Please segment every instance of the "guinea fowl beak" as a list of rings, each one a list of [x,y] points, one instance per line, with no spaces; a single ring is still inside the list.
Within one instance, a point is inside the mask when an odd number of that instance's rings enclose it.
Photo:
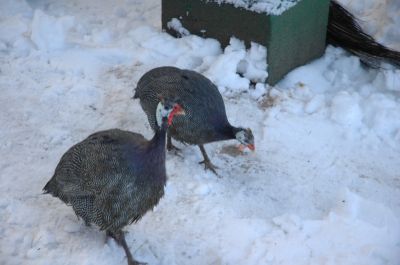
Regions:
[[[171,112],[168,117],[168,125],[171,125],[174,117],[176,115],[184,115],[186,114],[183,108],[178,104],[176,104]]]
[[[248,144],[247,146],[251,151],[255,151],[255,145],[253,144]]]
[[[246,145],[240,144],[238,147],[239,151],[242,152],[244,151],[246,147],[250,149],[252,151],[256,150],[255,149],[255,148],[254,144],[250,144]]]

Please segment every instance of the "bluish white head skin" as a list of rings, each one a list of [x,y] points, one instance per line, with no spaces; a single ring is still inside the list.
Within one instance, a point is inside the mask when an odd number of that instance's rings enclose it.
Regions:
[[[161,126],[164,118],[166,118],[168,123],[168,126],[172,124],[173,119],[175,115],[185,115],[185,112],[181,106],[177,103],[171,103],[161,99],[157,106],[156,113],[156,118],[157,124],[160,128]]]
[[[240,129],[235,135],[236,139],[240,142],[239,149],[241,151],[243,151],[246,147],[253,151],[255,150],[254,139],[254,137],[250,128],[244,129],[246,128],[240,128]]]

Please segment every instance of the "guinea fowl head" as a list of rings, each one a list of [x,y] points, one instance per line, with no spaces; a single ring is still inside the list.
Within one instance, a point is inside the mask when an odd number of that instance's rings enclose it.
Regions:
[[[250,128],[244,129],[246,128],[239,128],[235,135],[236,139],[242,144],[239,147],[240,150],[242,150],[246,147],[253,151],[255,150],[254,139],[254,137]]]
[[[158,103],[156,111],[157,125],[161,128],[163,125],[168,126],[172,124],[173,118],[177,115],[184,115],[186,114],[184,110],[178,102],[177,104],[177,100],[172,100],[160,99],[160,102]]]

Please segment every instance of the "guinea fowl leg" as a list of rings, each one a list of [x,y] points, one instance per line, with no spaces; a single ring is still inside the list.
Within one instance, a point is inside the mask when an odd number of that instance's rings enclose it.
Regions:
[[[172,139],[170,134],[168,131],[167,136],[167,150],[170,151],[175,150],[177,152],[181,151],[180,148],[177,147],[172,144]]]
[[[177,147],[172,144],[172,139],[168,131],[167,134],[167,150],[170,151],[174,150],[174,154],[182,158],[184,157],[181,154],[181,149]]]
[[[128,265],[146,265],[146,263],[142,263],[137,261],[133,259],[132,255],[126,242],[124,233],[120,230],[114,233],[110,231],[107,231],[107,236],[109,236],[113,238],[117,243],[118,245],[122,246],[126,254]]]
[[[205,168],[210,170],[215,174],[218,176],[219,176],[215,170],[219,168],[217,166],[213,165],[208,156],[203,145],[199,145],[199,147],[202,153],[204,160],[198,163],[200,164],[204,164]]]

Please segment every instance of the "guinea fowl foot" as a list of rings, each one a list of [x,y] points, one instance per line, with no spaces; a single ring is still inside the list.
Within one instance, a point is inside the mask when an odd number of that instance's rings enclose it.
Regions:
[[[212,163],[210,160],[204,160],[198,163],[200,164],[204,164],[204,167],[206,171],[207,169],[212,171],[215,175],[219,176],[217,172],[216,173],[216,169],[218,169],[218,167],[213,164]]]
[[[107,237],[110,237],[114,239],[118,245],[122,246],[126,254],[127,260],[128,265],[147,265],[147,263],[140,262],[133,259],[132,255],[127,245],[125,238],[124,232],[120,231],[114,233],[109,231],[106,232]]]
[[[183,155],[181,153],[181,149],[177,147],[171,143],[172,144],[167,144],[167,148],[168,152],[173,152],[174,154],[175,155],[179,157],[183,158]]]
[[[174,154],[182,158],[184,157],[181,154],[181,149],[172,144],[172,140],[170,135],[168,133],[167,140],[167,149],[170,153],[170,151],[174,151]]]
[[[181,152],[181,149],[177,147],[171,143],[167,143],[167,150],[170,151]]]
[[[203,156],[204,160],[198,163],[200,164],[204,164],[205,168],[205,170],[209,169],[210,170],[216,175],[219,177],[220,177],[216,171],[217,168],[218,170],[218,167],[212,164],[207,154],[203,145],[199,145],[199,147]]]

